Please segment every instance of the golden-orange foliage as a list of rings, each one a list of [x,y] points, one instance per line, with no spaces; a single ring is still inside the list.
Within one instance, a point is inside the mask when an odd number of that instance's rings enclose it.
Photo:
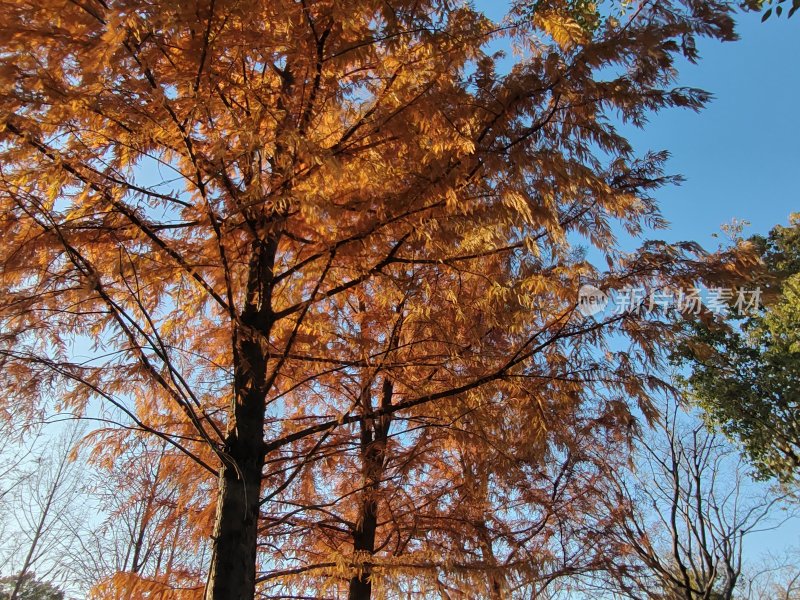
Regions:
[[[194,535],[209,535],[209,512],[216,505],[201,492],[219,478],[208,599],[252,598],[254,589],[362,597],[439,589],[452,597],[501,597],[510,586],[539,586],[560,574],[604,568],[603,515],[594,510],[610,463],[623,457],[633,404],[650,416],[649,394],[660,382],[651,376],[670,331],[660,315],[584,319],[575,311],[577,291],[586,280],[603,287],[682,285],[726,276],[727,257],[705,255],[694,246],[654,242],[631,254],[620,253],[615,232],[663,226],[651,192],[672,180],[662,174],[665,153],[635,154],[610,117],[642,125],[648,112],[668,106],[700,107],[708,96],[697,90],[671,88],[677,55],[695,58],[695,37],[733,38],[727,7],[711,2],[656,2],[591,20],[567,2],[518,3],[501,25],[467,4],[435,1],[155,0],[1,0],[0,5],[0,304],[2,376],[17,412],[33,411],[54,394],[63,408],[81,413],[106,411],[141,435],[158,436],[183,457],[176,511],[198,506]],[[165,582],[119,575],[97,589],[145,590],[171,598],[195,597],[205,581],[183,582],[194,591],[164,593]],[[519,56],[506,74],[486,44],[514,42]],[[601,274],[577,248],[583,242],[603,254],[610,269]]]

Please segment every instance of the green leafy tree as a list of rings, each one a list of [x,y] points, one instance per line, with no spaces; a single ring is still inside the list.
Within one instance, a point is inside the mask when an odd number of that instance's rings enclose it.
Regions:
[[[761,286],[764,291],[764,303],[758,310],[742,313],[735,305],[738,294],[733,294],[731,309],[724,318],[713,319],[706,325],[692,324],[690,335],[674,355],[675,363],[690,367],[690,373],[683,381],[690,395],[705,411],[710,421],[730,437],[739,441],[762,478],[777,477],[785,481],[797,478],[800,473],[800,324],[800,214],[793,214],[788,227],[776,226],[766,238],[757,236],[750,239],[762,257],[764,269],[753,276],[753,284]]]

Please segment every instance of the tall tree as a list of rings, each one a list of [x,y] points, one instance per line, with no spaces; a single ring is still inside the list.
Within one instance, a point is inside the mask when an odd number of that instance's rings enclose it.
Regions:
[[[706,413],[710,422],[741,444],[753,464],[764,478],[777,477],[787,480],[796,479],[800,473],[800,324],[800,215],[791,215],[789,226],[777,226],[765,237],[755,236],[751,239],[763,260],[763,269],[756,271],[757,276],[742,286],[763,291],[762,301],[750,308],[738,302],[739,294],[730,294],[728,312],[704,323],[694,324],[674,355],[675,362],[690,367],[684,382],[689,393]]]
[[[350,598],[365,598],[396,581],[404,568],[411,579],[458,562],[461,572],[485,574],[493,595],[503,594],[510,569],[559,563],[535,551],[537,538],[510,526],[556,510],[563,477],[548,480],[556,463],[590,479],[590,460],[575,450],[620,437],[631,425],[629,399],[651,415],[647,397],[670,324],[634,312],[585,321],[575,310],[577,289],[588,280],[607,287],[717,283],[731,257],[705,255],[693,244],[650,243],[632,255],[618,252],[614,226],[638,236],[646,226],[663,226],[651,191],[673,180],[662,173],[666,153],[635,154],[610,117],[642,126],[649,112],[673,105],[698,110],[709,97],[703,91],[673,87],[676,58],[697,59],[696,38],[735,39],[728,3],[691,1],[593,4],[555,1],[513,4],[506,20],[496,24],[469,4],[444,0],[256,1],[4,0],[0,4],[0,232],[0,309],[2,378],[32,406],[56,389],[71,410],[92,413],[100,402],[128,427],[161,438],[195,465],[191,485],[218,484],[213,526],[199,515],[192,525],[213,540],[206,599],[253,599],[257,587],[327,565],[326,585],[344,585]],[[580,238],[605,253],[610,271],[603,277],[571,246]],[[515,44],[519,56],[507,73],[498,73],[499,56],[487,53],[490,43]],[[628,353],[612,352],[605,339],[623,335],[632,343]],[[506,534],[491,518],[493,504],[505,506]]]

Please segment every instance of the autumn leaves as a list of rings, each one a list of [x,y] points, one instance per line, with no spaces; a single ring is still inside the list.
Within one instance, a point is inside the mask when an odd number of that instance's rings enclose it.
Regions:
[[[699,15],[682,3],[661,1],[620,22],[572,35],[577,16],[554,2],[551,16],[493,24],[474,8],[431,2],[205,2],[185,4],[85,1],[36,6],[8,1],[0,64],[6,82],[0,101],[4,121],[0,186],[3,330],[17,334],[15,348],[3,346],[4,368],[11,379],[36,376],[24,402],[47,402],[50,385],[60,385],[65,403],[79,412],[98,399],[137,428],[129,435],[157,435],[219,491],[190,526],[210,537],[213,549],[206,599],[251,599],[255,593],[392,597],[410,588],[501,599],[512,589],[535,589],[576,569],[600,569],[612,551],[594,535],[610,515],[597,513],[610,465],[624,458],[624,440],[630,428],[632,404],[651,415],[652,372],[670,335],[669,324],[619,316],[590,323],[576,317],[577,291],[586,278],[629,285],[714,280],[725,257],[705,257],[694,248],[651,245],[630,256],[616,251],[614,230],[661,223],[651,192],[667,182],[659,153],[637,157],[607,117],[613,111],[636,124],[647,111],[676,104],[697,107],[706,96],[694,90],[670,91],[678,38],[727,37],[731,19],[716,5]],[[524,48],[507,75],[484,50],[488,41],[504,36]],[[608,258],[609,272],[601,274],[572,246],[579,238],[598,247]],[[70,354],[70,340],[89,334],[97,341],[89,361]],[[628,352],[612,351],[609,336],[626,336]],[[541,41],[542,27],[557,43]]]

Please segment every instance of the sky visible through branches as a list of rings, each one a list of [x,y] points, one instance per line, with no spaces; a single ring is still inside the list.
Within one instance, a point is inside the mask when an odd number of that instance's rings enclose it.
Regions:
[[[688,111],[668,110],[654,117],[645,132],[621,125],[622,133],[632,141],[636,151],[669,149],[672,157],[665,167],[668,173],[685,175],[686,183],[680,187],[671,186],[659,191],[656,196],[665,218],[672,224],[669,229],[645,232],[644,238],[665,241],[695,240],[712,251],[719,241],[714,237],[722,225],[734,219],[751,224],[743,230],[743,235],[764,234],[776,224],[786,223],[789,213],[799,210],[794,179],[798,155],[798,125],[794,107],[800,84],[797,80],[796,57],[800,51],[800,40],[796,34],[797,20],[773,20],[763,24],[754,15],[741,15],[739,29],[742,40],[735,44],[704,44],[699,48],[702,60],[698,66],[678,64],[681,75],[680,85],[703,87],[717,96],[708,108],[699,114]],[[768,550],[777,551],[800,538],[800,524],[795,522],[754,539],[748,547],[748,553],[755,557]],[[149,164],[138,164],[138,179],[159,182],[170,177],[168,171]],[[475,6],[498,19],[507,9],[507,3],[475,0]],[[84,339],[78,339],[70,350],[75,354],[90,356],[92,351]],[[641,240],[627,240],[625,232],[617,231],[624,250],[633,249]],[[596,249],[587,251],[589,258],[603,269],[603,254]],[[211,394],[218,380],[207,378],[196,383]],[[379,342],[395,340],[394,331],[377,333]],[[664,259],[660,257],[655,263],[657,271],[664,268]],[[299,303],[284,309],[289,315],[300,307]],[[467,229],[474,229],[475,221],[466,221]],[[530,311],[526,309],[521,320],[529,320]],[[385,396],[391,401],[391,381]],[[192,328],[200,337],[204,328]],[[97,279],[92,277],[88,283],[98,286]],[[91,417],[105,414],[89,410]],[[181,308],[178,301],[167,308]],[[580,237],[570,240],[581,244]],[[52,431],[64,427],[58,423]]]
[[[716,246],[720,227],[734,219],[749,222],[743,235],[766,234],[776,224],[787,224],[789,214],[800,210],[800,189],[796,183],[800,158],[800,121],[797,117],[797,99],[800,95],[800,37],[796,20],[772,19],[762,24],[760,14],[746,13],[736,17],[740,41],[726,44],[702,40],[699,46],[701,59],[698,65],[679,64],[680,77],[677,85],[700,87],[714,94],[714,100],[699,113],[677,109],[668,109],[653,117],[645,131],[622,125],[622,130],[637,150],[669,148],[671,156],[665,171],[682,175],[686,180],[681,186],[666,186],[656,192],[663,215],[671,223],[668,230],[647,232],[645,236],[668,241],[695,240],[710,250]],[[776,530],[752,535],[745,550],[754,557],[767,551],[778,552],[800,540],[800,520],[794,518]],[[475,5],[493,18],[501,19],[509,3],[495,0],[478,0]],[[602,261],[598,252],[590,250],[590,256]],[[629,246],[633,250],[639,242],[631,239]],[[619,231],[622,240],[626,233]]]

